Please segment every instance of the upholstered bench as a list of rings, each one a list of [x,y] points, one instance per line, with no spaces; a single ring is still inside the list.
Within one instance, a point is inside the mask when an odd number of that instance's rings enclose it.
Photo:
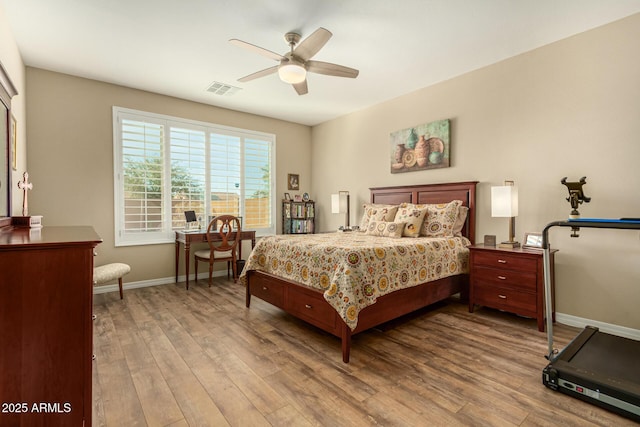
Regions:
[[[130,272],[131,269],[129,265],[122,263],[112,263],[96,267],[94,269],[93,279],[94,285],[100,285],[117,279],[119,285],[120,299],[123,299],[123,288],[122,277]]]

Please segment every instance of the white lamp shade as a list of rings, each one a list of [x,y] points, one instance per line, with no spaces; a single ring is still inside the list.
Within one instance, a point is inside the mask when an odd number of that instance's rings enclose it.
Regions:
[[[287,83],[294,84],[300,83],[304,81],[306,77],[306,69],[302,66],[295,64],[288,64],[278,67],[278,73],[281,80]]]
[[[492,217],[516,217],[518,214],[518,191],[516,186],[500,186],[491,188],[491,197]]]
[[[346,213],[348,208],[348,194],[331,194],[331,205],[332,213]]]

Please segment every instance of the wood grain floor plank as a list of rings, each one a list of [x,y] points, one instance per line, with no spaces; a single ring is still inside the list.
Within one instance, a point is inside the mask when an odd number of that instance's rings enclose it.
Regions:
[[[211,358],[209,354],[204,357],[199,357],[197,361],[193,362],[192,369],[199,381],[204,386],[213,402],[214,402],[228,423],[233,426],[268,426],[269,424],[264,416],[242,392],[226,374],[220,364],[225,362],[221,359]]]
[[[134,385],[147,422],[151,425],[166,425],[179,420],[184,417],[173,395],[144,340],[145,328],[153,328],[154,324],[141,314],[141,305],[137,301],[137,295],[129,295],[127,306],[110,306],[110,310],[120,343]],[[135,323],[137,318],[140,323]]]
[[[125,359],[112,361],[107,364],[100,364],[94,365],[99,381],[92,386],[100,391],[93,394],[94,399],[99,398],[101,402],[93,404],[94,408],[101,404],[105,412],[93,411],[93,423],[98,425],[102,424],[108,426],[143,426],[147,425],[142,407],[132,377]]]
[[[287,405],[287,402],[278,394],[274,390],[263,378],[258,375],[246,364],[239,357],[230,357],[220,361],[220,363],[226,374],[261,413],[266,415]]]
[[[538,332],[535,321],[495,310],[480,308],[469,314],[465,305],[453,300],[417,312],[353,337],[351,364],[342,364],[339,340],[254,297],[249,310],[244,305],[244,287],[217,277],[210,289],[205,279],[191,285],[187,292],[182,284],[127,290],[122,301],[115,294],[96,294],[94,340],[96,359],[94,366],[94,426],[280,426],[284,425],[305,426],[412,426],[416,425],[523,426],[569,425],[624,426],[635,423],[608,411],[548,389],[540,383],[547,349],[546,334]],[[553,337],[560,349],[576,335],[576,329],[557,324]]]
[[[267,419],[272,426],[287,426],[306,427],[310,427],[314,425],[307,420],[306,420],[302,414],[291,405],[288,405],[275,411],[268,415],[267,414]]]

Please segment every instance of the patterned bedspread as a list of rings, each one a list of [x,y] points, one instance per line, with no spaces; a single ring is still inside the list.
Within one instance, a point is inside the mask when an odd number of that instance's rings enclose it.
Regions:
[[[359,311],[375,302],[378,297],[394,291],[457,274],[468,273],[468,250],[469,240],[463,237],[435,238],[392,238],[367,235],[361,232],[300,235],[282,235],[270,236],[260,239],[250,255],[240,279],[246,285],[246,272],[250,270],[261,270],[324,291],[324,298],[339,314],[353,331],[357,325]]]

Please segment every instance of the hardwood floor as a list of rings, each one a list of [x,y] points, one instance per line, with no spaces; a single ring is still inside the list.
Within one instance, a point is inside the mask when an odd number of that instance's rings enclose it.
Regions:
[[[635,424],[628,419],[543,387],[540,373],[545,365],[546,334],[537,331],[536,321],[484,308],[468,314],[467,306],[454,300],[426,309],[389,324],[354,336],[350,364],[342,364],[339,340],[253,297],[250,310],[244,306],[244,287],[218,278],[210,289],[204,280],[192,284],[187,292],[183,284],[127,290],[123,301],[115,293],[94,295],[94,311],[97,316],[94,327],[93,414],[94,426],[353,426],[484,425],[507,426],[586,425],[618,426]],[[557,345],[563,347],[576,333],[575,329],[558,325],[554,334]]]

